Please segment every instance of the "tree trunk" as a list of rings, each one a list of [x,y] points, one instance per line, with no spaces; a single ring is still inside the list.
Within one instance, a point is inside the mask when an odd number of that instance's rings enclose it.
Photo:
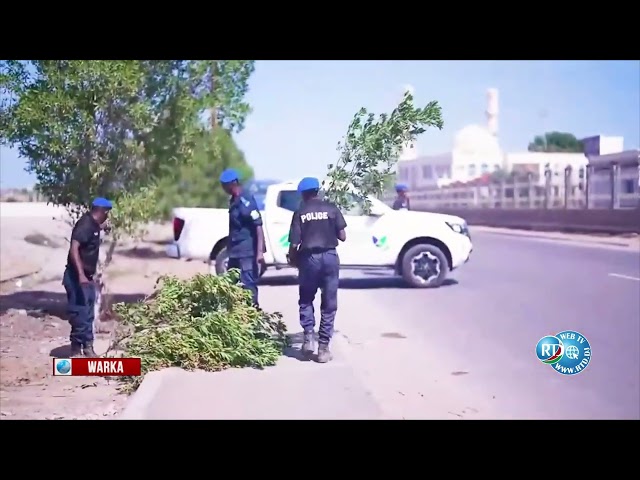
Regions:
[[[215,99],[215,90],[217,86],[216,84],[217,78],[217,65],[215,61],[214,62],[211,71],[211,83],[210,87],[212,95],[213,95]],[[211,108],[210,114],[211,130],[213,131],[217,128],[218,124],[218,110],[217,105]]]
[[[103,333],[101,327],[103,323],[110,320],[109,316],[111,304],[110,294],[108,295],[106,270],[112,261],[117,244],[117,240],[112,240],[107,250],[103,261],[99,261],[96,274],[94,281],[95,289],[94,322],[94,335],[97,333]]]

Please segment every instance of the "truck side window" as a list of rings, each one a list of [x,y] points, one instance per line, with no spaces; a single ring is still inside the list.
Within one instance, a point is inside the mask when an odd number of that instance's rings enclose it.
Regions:
[[[301,200],[301,196],[295,189],[290,191],[281,191],[279,194],[277,203],[278,207],[282,208],[289,211],[294,212],[299,208]]]
[[[349,195],[350,208],[342,210],[343,215],[356,216],[360,216],[364,214],[363,201],[354,195]]]

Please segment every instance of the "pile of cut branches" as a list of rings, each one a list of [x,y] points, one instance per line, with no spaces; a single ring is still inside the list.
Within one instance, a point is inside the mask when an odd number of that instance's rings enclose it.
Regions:
[[[178,367],[188,370],[216,371],[232,367],[263,367],[275,364],[287,345],[286,328],[279,313],[270,314],[257,309],[252,305],[250,293],[238,285],[239,271],[233,270],[222,276],[198,275],[187,281],[170,276],[160,278],[154,294],[141,302],[115,305],[114,310],[119,322],[111,349],[123,352],[125,357],[139,357],[142,361],[142,374],[169,367]],[[135,390],[142,381],[142,377],[123,377],[127,390]]]

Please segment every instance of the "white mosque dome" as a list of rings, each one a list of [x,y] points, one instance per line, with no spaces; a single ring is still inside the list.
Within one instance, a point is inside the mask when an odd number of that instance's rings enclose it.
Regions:
[[[501,155],[501,150],[497,138],[489,132],[488,128],[478,125],[470,125],[463,128],[456,133],[453,144],[453,150],[461,153],[470,154],[477,154],[489,156],[497,156]]]

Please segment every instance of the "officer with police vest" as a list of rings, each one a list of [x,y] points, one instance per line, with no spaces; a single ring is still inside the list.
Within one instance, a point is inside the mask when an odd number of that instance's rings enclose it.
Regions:
[[[394,210],[398,210],[403,209],[410,210],[410,203],[409,199],[407,195],[408,187],[403,184],[396,184],[395,188],[397,195],[392,207]]]
[[[321,317],[318,335],[319,342],[317,359],[319,363],[325,363],[331,360],[329,344],[333,334],[336,313],[340,263],[336,248],[340,239],[343,243],[346,239],[345,229],[347,225],[343,216],[339,209],[331,203],[317,198],[320,187],[318,179],[308,177],[301,180],[298,186],[298,191],[302,196],[302,203],[293,216],[289,236],[290,247],[289,252],[290,263],[299,268],[299,306],[300,322],[304,332],[302,353],[310,357],[314,351],[314,336],[315,320],[313,303],[318,289],[321,289]]]
[[[228,263],[228,269],[236,268],[240,270],[240,283],[251,292],[254,305],[258,307],[258,289],[257,284],[266,249],[264,238],[262,218],[253,195],[243,191],[239,181],[238,173],[232,169],[225,169],[220,176],[220,181],[225,192],[230,195],[229,208],[229,238],[227,248],[229,258]]]

